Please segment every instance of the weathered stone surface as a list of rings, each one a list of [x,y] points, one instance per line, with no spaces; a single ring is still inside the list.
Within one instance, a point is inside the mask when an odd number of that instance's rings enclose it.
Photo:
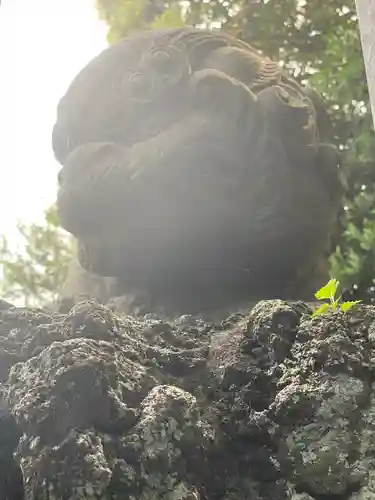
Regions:
[[[327,262],[331,237],[341,205],[342,186],[339,179],[338,156],[331,133],[329,116],[319,95],[296,80],[279,65],[247,44],[224,33],[186,27],[137,32],[105,50],[86,65],[74,79],[59,103],[52,139],[55,156],[61,165],[57,206],[61,225],[77,239],[79,264],[90,273],[103,276],[103,283],[82,272],[72,270],[64,296],[106,298],[113,284],[117,295],[132,294],[145,296],[156,305],[168,306],[172,312],[197,314],[201,311],[247,300],[274,298],[312,300],[314,291],[328,278]]]
[[[10,306],[0,311],[0,341],[3,408],[0,420],[0,499],[22,499],[20,463],[27,498],[31,500],[54,499],[231,500],[318,500],[331,498],[361,500],[375,498],[375,308],[362,306],[349,314],[337,313],[312,319],[309,307],[302,302],[262,301],[251,309],[211,322],[192,316],[170,318],[168,322],[153,315],[131,317],[109,309],[93,300],[79,303],[66,315]]]

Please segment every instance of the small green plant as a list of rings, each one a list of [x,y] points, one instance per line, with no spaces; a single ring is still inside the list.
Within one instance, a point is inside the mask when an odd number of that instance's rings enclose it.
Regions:
[[[337,294],[339,286],[339,280],[333,278],[328,281],[328,283],[318,290],[315,294],[315,298],[318,300],[328,300],[328,302],[325,302],[315,309],[313,316],[323,315],[332,312],[339,311],[346,312],[353,308],[357,304],[361,302],[360,300],[340,302],[342,296]]]

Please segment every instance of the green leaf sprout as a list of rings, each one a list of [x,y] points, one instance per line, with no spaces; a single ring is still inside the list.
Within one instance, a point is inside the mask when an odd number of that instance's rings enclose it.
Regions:
[[[315,298],[321,301],[325,301],[314,310],[313,316],[317,316],[327,314],[331,312],[341,311],[346,312],[353,308],[357,304],[361,302],[361,300],[340,302],[342,297],[343,296],[339,295],[338,296],[339,282],[336,278],[331,278],[326,284],[315,293]]]

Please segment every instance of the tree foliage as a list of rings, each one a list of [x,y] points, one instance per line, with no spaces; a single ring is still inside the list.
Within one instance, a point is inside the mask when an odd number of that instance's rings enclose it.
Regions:
[[[306,81],[325,96],[333,122],[335,142],[342,153],[342,169],[348,185],[348,191],[338,233],[335,238],[331,259],[332,274],[346,287],[357,284],[357,297],[365,299],[372,296],[375,274],[375,160],[374,136],[369,101],[354,0],[237,0],[95,0],[100,17],[108,23],[108,43],[114,43],[134,30],[187,24],[199,27],[211,27],[224,30],[249,42],[271,57],[284,63],[299,80]],[[34,226],[34,233],[28,232],[26,237],[28,260],[19,261],[18,274],[9,274],[12,264],[3,257],[7,287],[10,291],[10,280],[29,294],[33,294],[41,285],[45,289],[54,284],[50,279],[48,286],[38,273],[44,265],[35,258],[34,245],[43,243],[45,252],[52,254],[49,270],[55,265],[56,281],[60,278],[64,262],[53,252],[58,248],[52,240],[60,238],[57,227],[50,226],[49,238],[36,239],[35,231],[48,229]],[[25,272],[21,272],[22,265],[26,265]]]
[[[72,252],[72,242],[65,232],[59,226],[55,208],[54,206],[47,209],[44,224],[34,224],[28,225],[20,222],[17,226],[20,242],[16,245],[11,245],[5,236],[0,237],[0,261],[1,267],[0,296],[21,304],[33,306],[41,306],[54,302],[57,298],[59,290],[65,279]]]

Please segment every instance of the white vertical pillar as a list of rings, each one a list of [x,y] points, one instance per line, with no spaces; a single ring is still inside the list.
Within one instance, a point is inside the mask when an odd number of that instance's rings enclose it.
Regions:
[[[370,101],[372,112],[373,122],[375,125],[375,0],[356,0],[357,11],[359,19],[359,25],[364,59],[366,70],[368,89],[369,89]]]

